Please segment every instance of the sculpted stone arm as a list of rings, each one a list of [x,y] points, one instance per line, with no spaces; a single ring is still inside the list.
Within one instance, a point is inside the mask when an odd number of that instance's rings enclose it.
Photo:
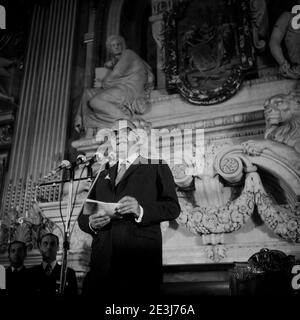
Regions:
[[[245,152],[251,155],[260,155],[264,150],[268,150],[277,155],[281,157],[287,158],[291,159],[295,158],[296,159],[300,157],[300,154],[298,150],[297,151],[293,148],[289,146],[279,142],[270,140],[261,140],[253,141],[255,140],[246,141],[243,145],[245,149]],[[297,144],[297,149],[299,149],[300,148]]]
[[[109,60],[104,63],[104,67],[111,69],[113,69],[114,65],[114,61],[113,60]]]
[[[266,149],[268,149],[274,153],[282,156],[284,154],[285,157],[291,159],[296,158],[294,159],[299,159],[300,155],[300,145],[295,145],[294,148],[291,147],[282,143],[277,142],[268,140],[267,143]]]
[[[133,60],[133,56],[131,55],[129,50],[125,50],[122,54],[121,58],[112,71],[106,79],[106,81],[107,81],[119,78],[123,76],[127,69],[129,69],[131,65]]]
[[[293,79],[299,79],[299,53],[300,33],[290,31],[290,25],[293,15],[289,12],[284,12],[279,18],[274,26],[273,31],[271,35],[269,44],[272,55],[279,65],[279,71],[282,76]],[[284,53],[281,44],[284,41],[287,50]]]
[[[289,18],[288,14],[287,13],[283,13],[277,21],[272,32],[269,44],[270,49],[273,56],[276,60],[279,65],[281,65],[286,62],[287,62],[284,56],[283,51],[281,45],[281,43],[285,35],[285,31],[288,26]]]

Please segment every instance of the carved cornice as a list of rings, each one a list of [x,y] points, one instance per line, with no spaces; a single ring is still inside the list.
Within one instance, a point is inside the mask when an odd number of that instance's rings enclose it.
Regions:
[[[155,90],[152,92],[150,102],[152,110],[144,115],[145,120],[150,121],[153,125],[153,127],[162,127],[161,123],[179,124],[194,122],[201,118],[201,120],[233,115],[237,115],[259,111],[263,111],[263,106],[266,99],[279,93],[277,92],[287,93],[293,90],[296,86],[296,82],[292,80],[283,80],[277,77],[251,80],[244,83],[238,94],[228,101],[214,106],[194,106],[186,102],[177,94],[167,95],[164,91]]]
[[[214,262],[229,263],[236,261],[243,262],[248,260],[250,256],[257,252],[262,248],[268,248],[274,250],[279,250],[291,255],[300,256],[300,244],[292,244],[288,242],[270,241],[252,241],[254,242],[234,243],[228,243],[221,245],[198,245],[174,246],[170,243],[164,244],[163,249],[163,261],[164,265],[195,263],[210,263]]]
[[[226,127],[226,128],[235,127],[235,128],[239,125],[245,127],[245,125],[250,124],[257,126],[261,126],[265,123],[263,111],[255,111],[253,112],[248,112],[237,114],[226,116],[218,117],[202,120],[197,121],[190,123],[180,123],[176,125],[165,126],[164,128],[171,129],[175,128],[178,129],[207,129],[205,130],[213,129],[217,130]]]

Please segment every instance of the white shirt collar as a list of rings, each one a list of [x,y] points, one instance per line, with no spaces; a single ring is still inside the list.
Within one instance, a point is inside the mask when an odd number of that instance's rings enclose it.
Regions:
[[[12,272],[14,272],[14,270],[21,271],[24,267],[25,266],[18,267],[20,268],[16,268],[12,266],[11,267]]]
[[[138,158],[139,154],[138,153],[134,153],[132,154],[128,157],[126,158],[128,159],[123,159],[119,158],[119,163],[123,163],[126,162],[126,169]],[[119,168],[118,169],[119,171]]]

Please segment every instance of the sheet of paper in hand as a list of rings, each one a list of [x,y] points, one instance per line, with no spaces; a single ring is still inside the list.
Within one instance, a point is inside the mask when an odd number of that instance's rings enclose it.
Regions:
[[[103,202],[91,199],[87,199],[86,202],[88,203],[92,203],[97,204],[98,208],[98,210],[103,210],[104,212],[103,216],[109,216],[111,217],[115,215],[116,209],[117,208],[120,206],[120,203],[113,203]]]
[[[110,69],[103,67],[98,67],[96,68],[95,69],[95,78],[100,80],[104,80],[104,79],[110,71]]]

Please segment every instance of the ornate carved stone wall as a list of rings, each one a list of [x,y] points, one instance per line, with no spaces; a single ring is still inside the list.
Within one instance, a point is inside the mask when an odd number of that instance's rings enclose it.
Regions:
[[[204,129],[205,145],[204,160],[205,164],[204,175],[188,179],[183,178],[182,171],[192,163],[184,163],[183,167],[171,165],[176,182],[180,187],[178,194],[182,208],[182,213],[178,221],[163,226],[163,255],[165,264],[214,263],[212,262],[229,263],[235,261],[245,261],[254,253],[264,247],[281,250],[288,254],[299,256],[300,252],[300,245],[279,238],[261,213],[262,201],[258,194],[258,190],[263,193],[260,176],[264,184],[270,184],[270,177],[266,174],[261,174],[261,170],[269,169],[281,173],[281,185],[287,185],[295,191],[298,187],[297,173],[293,173],[282,164],[275,166],[276,160],[258,159],[253,160],[256,165],[255,171],[250,158],[246,160],[247,154],[243,156],[237,151],[243,149],[240,144],[250,140],[258,140],[263,139],[266,125],[264,111],[264,104],[266,99],[280,92],[287,93],[295,89],[295,82],[271,77],[269,81],[265,80],[246,82],[238,94],[230,100],[219,105],[207,107],[199,106],[195,107],[185,102],[177,95],[164,95],[157,91],[152,94],[152,110],[143,118],[152,123],[153,127],[161,130],[161,134],[167,131],[174,137],[185,129]],[[97,147],[96,139],[77,140],[72,144],[80,151],[84,151],[91,156]],[[222,164],[222,172],[214,165],[221,156],[224,149],[236,151],[238,156],[227,157]],[[185,183],[188,187],[193,179],[195,184],[186,190],[182,188]],[[243,164],[245,160],[248,164],[246,170]],[[163,142],[159,147],[164,148]]]

